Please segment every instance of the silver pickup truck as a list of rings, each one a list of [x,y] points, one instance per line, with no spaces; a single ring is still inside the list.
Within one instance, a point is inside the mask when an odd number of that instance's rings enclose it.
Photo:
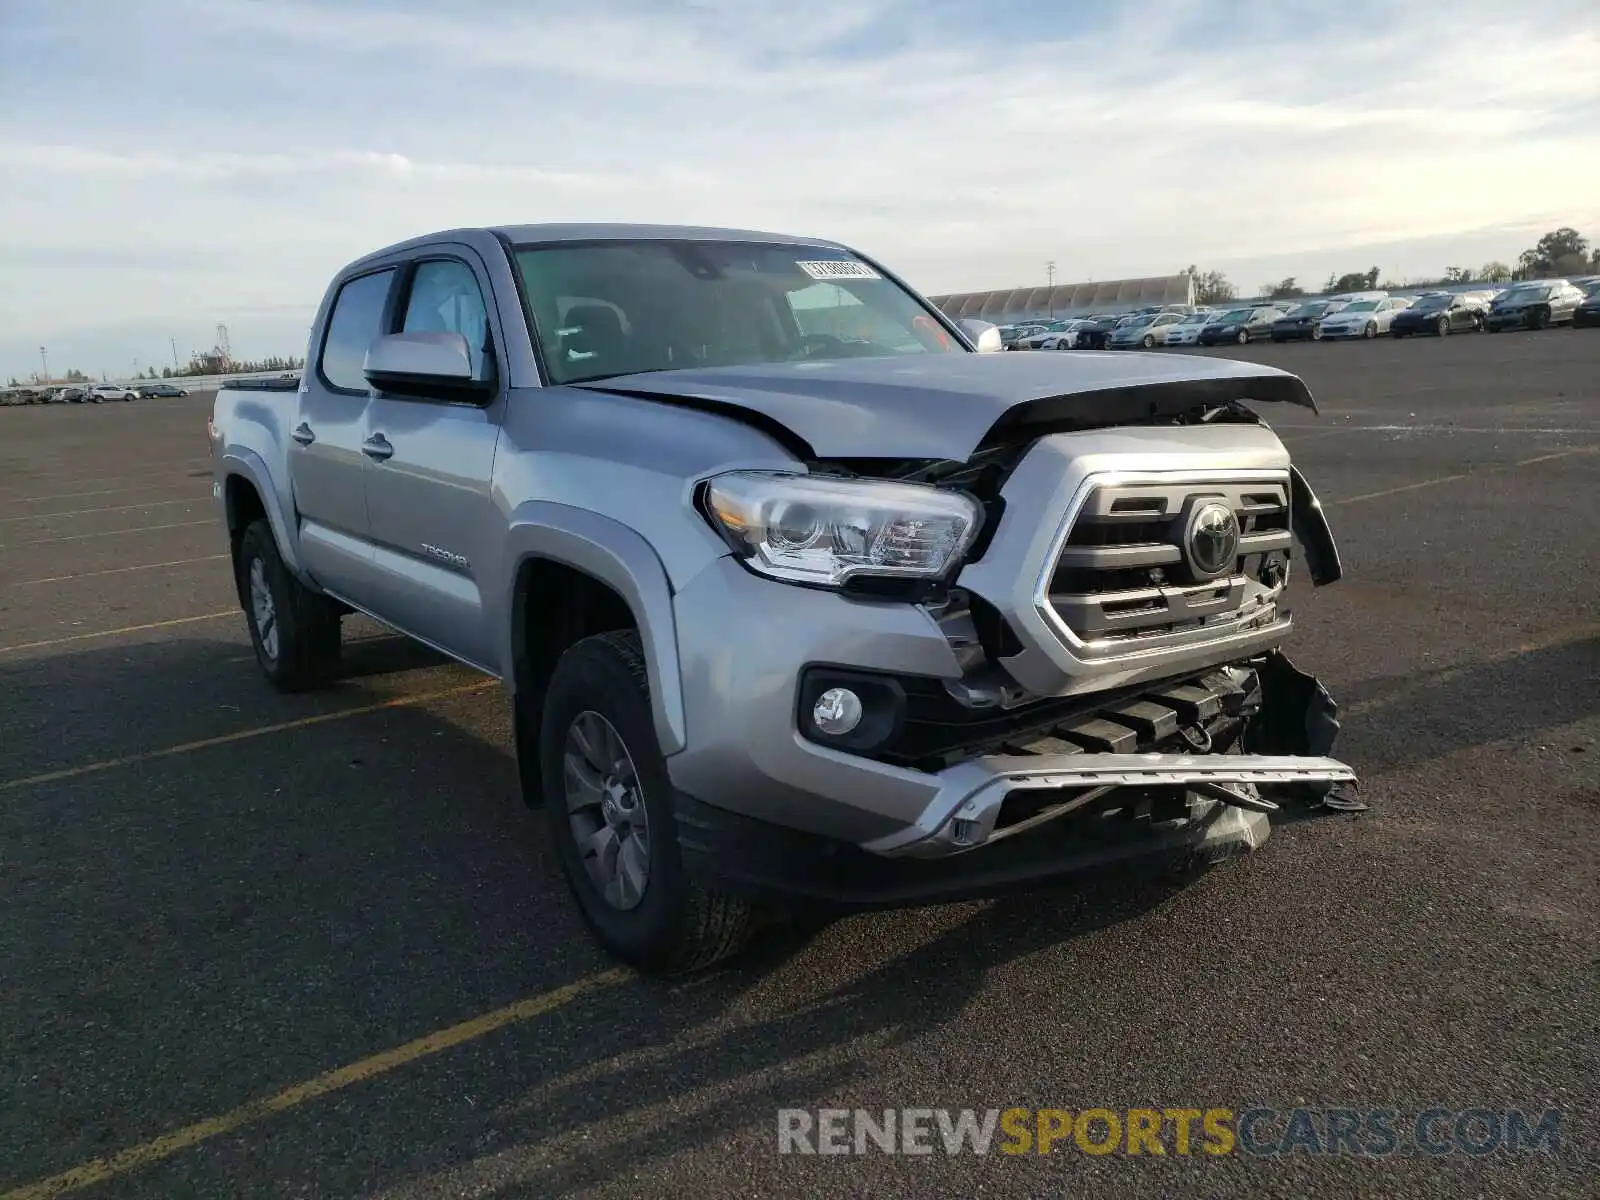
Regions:
[[[1340,577],[1339,557],[1317,501],[1278,438],[1247,404],[1316,406],[1297,377],[1261,366],[1192,356],[995,354],[994,327],[952,321],[879,263],[838,243],[733,230],[593,224],[446,231],[380,250],[342,269],[322,300],[299,381],[225,385],[211,421],[216,496],[230,537],[238,592],[262,671],[282,690],[308,689],[337,671],[341,616],[358,611],[505,683],[512,692],[522,793],[544,812],[573,896],[601,944],[641,970],[692,970],[732,953],[775,912],[886,907],[982,895],[1109,868],[1226,857],[1261,845],[1273,813],[1326,809],[1354,778],[1330,753],[1339,723],[1327,692],[1283,657],[1292,558],[1318,586]]]

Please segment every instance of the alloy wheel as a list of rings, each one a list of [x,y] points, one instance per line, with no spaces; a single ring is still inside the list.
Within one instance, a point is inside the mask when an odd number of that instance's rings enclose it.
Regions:
[[[611,907],[625,912],[641,904],[649,881],[650,829],[641,784],[630,752],[614,726],[602,715],[587,709],[575,716],[566,733],[563,758],[564,791],[571,833],[581,861],[595,889]]]

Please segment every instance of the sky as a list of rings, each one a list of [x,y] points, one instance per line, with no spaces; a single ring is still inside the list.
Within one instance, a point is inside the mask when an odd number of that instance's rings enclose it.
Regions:
[[[327,278],[344,263],[390,242],[441,228],[554,220],[617,220],[726,225],[839,239],[890,264],[925,294],[1042,284],[1048,259],[1061,283],[1220,268],[1248,295],[1262,281],[1294,275],[1304,284],[1378,264],[1389,278],[1442,274],[1444,266],[1511,260],[1546,230],[1568,224],[1600,242],[1600,0],[1430,4],[1383,0],[1054,0],[680,0],[673,4],[626,0],[388,0],[0,0],[0,380],[38,370],[41,345],[56,375],[70,366],[115,378],[210,345],[225,322],[236,358],[300,353]]]

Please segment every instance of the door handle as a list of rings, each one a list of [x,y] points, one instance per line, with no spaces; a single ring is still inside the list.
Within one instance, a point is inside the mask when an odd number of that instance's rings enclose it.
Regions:
[[[394,454],[394,448],[380,432],[372,436],[363,443],[362,450],[368,457],[379,461],[386,460]]]
[[[315,441],[315,435],[312,429],[306,422],[302,421],[293,431],[291,435],[294,441],[303,446],[308,445]]]

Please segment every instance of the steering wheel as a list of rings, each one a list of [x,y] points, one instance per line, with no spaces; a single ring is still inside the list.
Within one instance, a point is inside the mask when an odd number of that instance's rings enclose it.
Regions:
[[[833,351],[842,356],[846,345],[838,336],[827,334],[810,334],[801,336],[796,352],[791,358],[808,358],[815,357],[818,351]]]

